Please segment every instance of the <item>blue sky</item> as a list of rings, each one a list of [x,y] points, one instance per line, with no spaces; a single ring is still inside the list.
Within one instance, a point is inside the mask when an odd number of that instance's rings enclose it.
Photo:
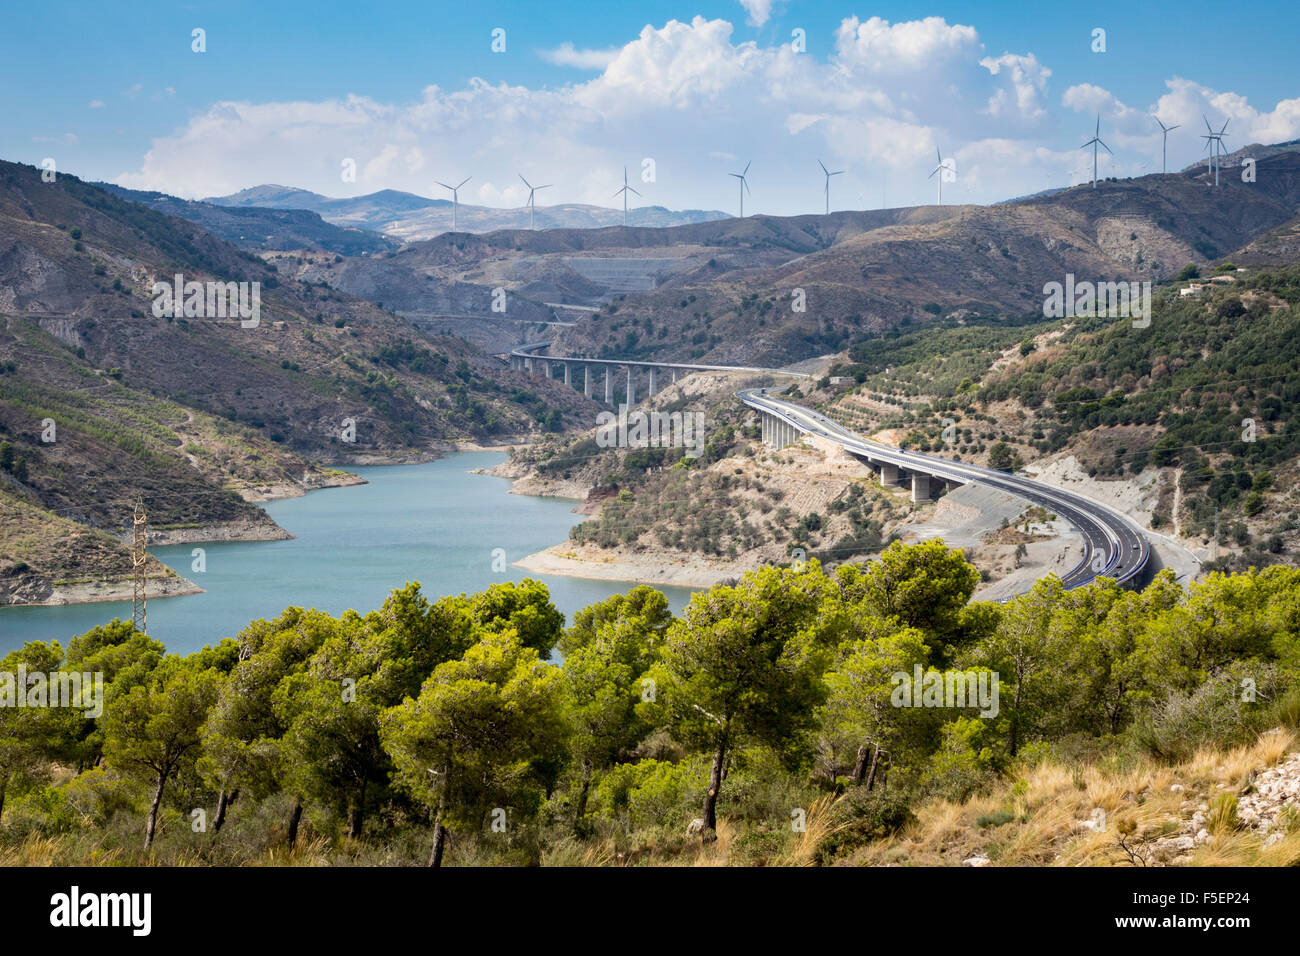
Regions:
[[[833,208],[933,202],[936,146],[956,170],[944,201],[985,202],[1087,178],[1091,158],[1079,149],[1100,112],[1103,137],[1115,152],[1102,174],[1130,175],[1159,170],[1159,136],[1149,112],[1185,126],[1170,137],[1170,166],[1177,169],[1203,155],[1200,114],[1229,123],[1227,147],[1300,137],[1300,75],[1293,46],[1300,33],[1300,4],[1102,3],[1097,4],[772,2],[503,3],[54,3],[8,6],[0,42],[0,157],[34,163],[48,156],[76,175],[198,197],[272,181],[346,196],[388,187],[441,196],[435,181],[474,175],[461,200],[503,206],[523,201],[517,172],[557,184],[546,201],[615,202],[612,195],[627,164],[646,204],[734,209],[733,170],[752,160],[747,212],[815,212],[822,199],[818,158],[847,173],[832,183]],[[191,30],[206,30],[207,52],[191,52]],[[506,53],[491,52],[491,30],[506,30]],[[1106,53],[1091,52],[1092,30],[1106,30]],[[806,31],[806,52],[789,49],[794,29]],[[340,173],[349,158],[359,170],[355,182]],[[653,180],[640,176],[646,158],[655,160]]]

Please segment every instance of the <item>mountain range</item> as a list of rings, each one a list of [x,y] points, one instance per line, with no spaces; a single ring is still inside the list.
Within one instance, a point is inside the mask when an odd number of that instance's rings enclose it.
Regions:
[[[379,232],[405,242],[427,239],[452,231],[452,200],[440,198],[435,199],[395,190],[384,190],[352,198],[332,198],[301,189],[276,185],[259,185],[227,196],[206,198],[206,204],[236,209],[265,208],[304,210],[319,214],[326,222],[344,227]],[[537,205],[534,220],[538,229],[589,229],[623,224],[623,210],[585,204]],[[461,203],[456,212],[456,232],[485,233],[499,230],[531,228],[529,208],[504,209]],[[644,206],[628,209],[627,219],[629,226],[662,227],[724,219],[728,214],[715,210],[670,210],[660,206]]]
[[[0,161],[0,602],[48,600],[53,580],[110,579],[129,570],[129,556],[114,539],[128,530],[135,497],[149,501],[150,526],[167,534],[247,538],[284,536],[254,502],[351,480],[325,463],[421,460],[463,441],[496,442],[563,426],[586,400],[556,383],[521,382],[499,363],[459,338],[422,334],[395,314],[327,286],[303,283],[186,219],[164,214],[66,174],[46,183],[38,168]],[[155,308],[154,285],[179,275],[186,281],[257,284],[261,312],[256,328],[232,319],[160,314]]]
[[[661,228],[505,230],[485,235],[454,234],[408,244],[394,254],[338,261],[322,256],[282,256],[280,268],[304,281],[328,285],[415,317],[452,317],[467,327],[492,318],[493,289],[508,291],[508,315],[529,321],[564,320],[556,334],[556,352],[746,364],[782,363],[838,350],[859,335],[946,316],[1018,317],[1041,310],[1044,285],[1072,274],[1097,281],[1168,280],[1189,264],[1200,267],[1240,255],[1247,265],[1295,262],[1300,209],[1300,152],[1287,148],[1258,153],[1256,182],[1223,172],[1217,189],[1202,165],[1181,173],[1097,182],[994,206],[932,206],[789,217],[751,216]],[[796,289],[804,311],[794,306]]]

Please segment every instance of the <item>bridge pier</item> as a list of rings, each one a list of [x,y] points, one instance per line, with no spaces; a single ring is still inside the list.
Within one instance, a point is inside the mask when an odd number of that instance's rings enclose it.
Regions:
[[[563,373],[564,385],[571,388],[571,380],[570,363],[566,362],[563,365]]]
[[[917,503],[930,500],[930,476],[919,473],[912,473],[912,502]]]
[[[613,405],[612,380],[612,366],[606,365],[605,368],[604,380],[605,388],[604,403],[607,405]]]
[[[677,375],[678,371],[675,367],[671,371],[671,376],[672,376],[671,380],[674,385],[677,381]]]
[[[530,374],[534,373],[534,360],[530,357],[524,359],[524,363],[525,371]]]
[[[894,486],[899,483],[899,470],[897,465],[882,462],[880,466],[880,484],[885,487]]]
[[[626,404],[630,409],[634,402],[633,370],[631,366],[626,366],[627,373],[626,386]]]
[[[584,396],[588,399],[590,399],[592,395],[591,386],[591,377],[590,373],[591,369],[589,365],[583,365],[583,375],[584,381],[583,390]]]
[[[648,397],[653,397],[656,391],[655,384],[655,370],[652,366],[648,371]]]
[[[775,450],[786,447],[798,441],[800,434],[798,430],[781,419],[767,414],[762,414],[760,419],[762,432],[762,441],[767,445]]]

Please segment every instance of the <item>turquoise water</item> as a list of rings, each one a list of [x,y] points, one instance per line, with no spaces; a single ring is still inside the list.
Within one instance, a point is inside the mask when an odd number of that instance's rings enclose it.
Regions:
[[[536,575],[513,566],[513,562],[564,540],[581,517],[572,513],[573,501],[508,494],[509,480],[466,472],[491,467],[505,458],[500,452],[474,452],[454,455],[423,465],[350,468],[370,482],[366,485],[314,491],[303,497],[265,503],[265,511],[296,538],[287,541],[211,543],[150,548],[162,562],[205,589],[203,594],[149,600],[147,632],[174,652],[187,653],[235,634],[251,619],[277,616],[287,605],[313,606],[336,615],[350,608],[363,613],[379,606],[390,590],[418,580],[428,597],[480,590],[495,582],[535,577],[545,582],[555,605],[569,617],[582,607],[635,586],[629,583]],[[0,608],[0,654],[31,640],[65,640],[116,617],[131,618],[130,601],[51,607]],[[683,607],[693,591],[685,588],[663,588],[675,613]],[[206,551],[206,573],[191,571],[195,546]],[[504,550],[505,570],[493,571],[494,549]]]

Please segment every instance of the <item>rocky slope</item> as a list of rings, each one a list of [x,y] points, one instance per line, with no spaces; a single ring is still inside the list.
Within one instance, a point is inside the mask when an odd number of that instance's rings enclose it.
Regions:
[[[49,183],[32,167],[0,162],[0,473],[7,493],[23,503],[113,534],[122,533],[136,495],[144,496],[153,527],[197,539],[283,535],[251,502],[351,480],[324,463],[426,460],[463,441],[492,442],[561,427],[587,404],[579,394],[540,380],[522,382],[500,363],[454,337],[423,334],[404,320],[366,301],[280,277],[274,268],[184,220],[164,215],[63,174]],[[189,281],[259,283],[261,315],[253,328],[234,318],[155,315],[153,288],[180,273]],[[17,544],[0,538],[0,566],[38,566],[18,555]],[[74,532],[66,525],[53,524],[63,538]]]

